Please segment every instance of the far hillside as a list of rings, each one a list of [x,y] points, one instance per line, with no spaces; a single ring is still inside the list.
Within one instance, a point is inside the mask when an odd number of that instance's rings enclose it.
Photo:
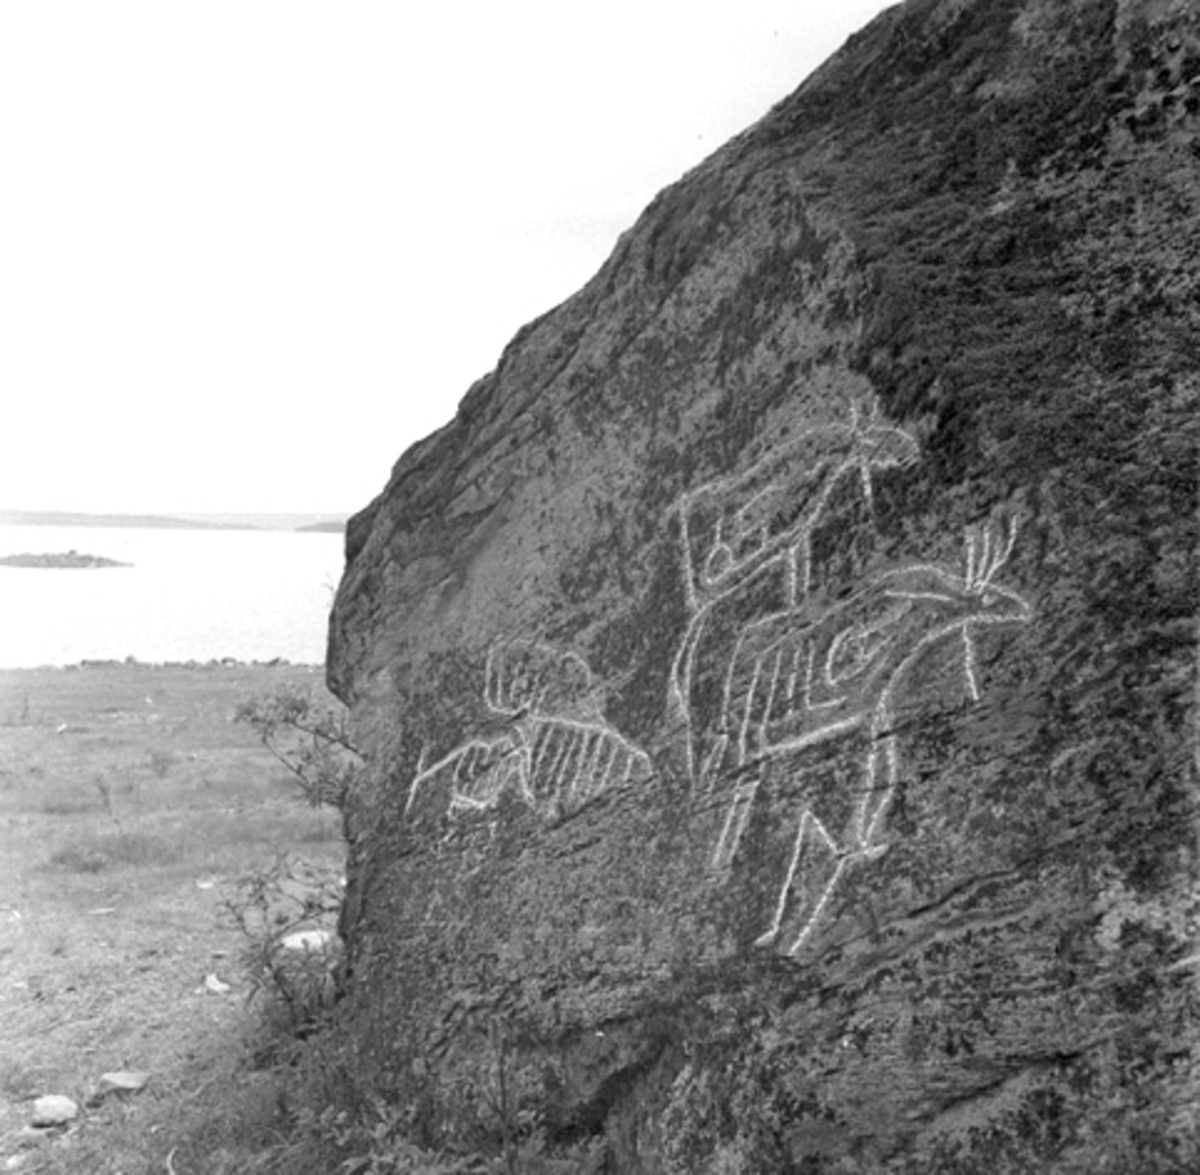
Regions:
[[[49,526],[131,528],[272,530],[337,533],[344,530],[346,514],[300,512],[279,513],[253,512],[217,513],[190,513],[178,515],[105,513],[66,511],[36,511],[0,510],[0,526]]]
[[[296,528],[296,529],[303,532],[324,533],[341,533],[345,531],[346,524],[345,520],[331,520],[314,523]]]
[[[24,511],[0,510],[0,525],[13,526],[46,526],[205,529],[254,529],[253,524],[245,522],[207,520],[197,517],[180,517],[146,514],[108,514],[67,511]]]

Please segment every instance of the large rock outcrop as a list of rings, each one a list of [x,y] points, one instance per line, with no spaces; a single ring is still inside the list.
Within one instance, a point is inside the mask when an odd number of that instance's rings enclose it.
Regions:
[[[519,333],[447,427],[403,455],[384,493],[354,520],[331,627],[329,681],[352,709],[371,767],[351,803],[354,862],[344,921],[351,970],[346,1029],[357,1081],[405,1108],[415,1137],[430,1144],[502,1149],[535,1132],[563,1169],[623,1172],[1147,1172],[1197,1170],[1195,767],[1191,748],[1197,392],[1200,377],[1200,16],[1186,0],[913,0],[882,15],[762,120],[658,197],[583,291]]]

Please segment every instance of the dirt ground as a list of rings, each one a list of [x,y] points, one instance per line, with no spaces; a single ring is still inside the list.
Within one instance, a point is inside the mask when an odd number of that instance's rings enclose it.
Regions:
[[[285,769],[259,744],[253,729],[232,719],[239,702],[296,687],[326,701],[320,668],[302,666],[221,664],[177,666],[106,663],[66,669],[0,670],[0,1170],[136,1175],[146,1172],[230,1172],[249,1168],[246,1156],[268,1139],[281,1091],[269,1067],[254,1064],[262,1029],[237,957],[247,942],[224,908],[241,875],[266,867],[284,851],[338,870],[342,855],[337,813],[305,806]],[[32,1131],[33,1100],[50,1093],[67,1095],[80,1105],[79,1119],[63,1130]],[[150,1075],[143,1091],[93,1100],[99,1076],[112,1070],[138,1070]]]

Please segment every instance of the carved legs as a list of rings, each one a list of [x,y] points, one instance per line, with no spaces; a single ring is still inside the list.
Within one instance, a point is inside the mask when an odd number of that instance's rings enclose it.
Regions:
[[[849,859],[818,819],[807,808],[802,814],[789,864],[777,900],[773,918],[769,929],[755,941],[756,946],[770,946],[782,933],[787,941],[786,952],[793,955],[800,948],[817,923]]]
[[[749,776],[738,781],[728,807],[725,821],[712,860],[712,868],[723,872],[731,865],[747,823],[761,780],[762,764],[757,764]]]
[[[895,777],[895,747],[891,738],[873,739],[864,731],[848,754],[807,747],[802,755],[762,758],[724,775],[725,796],[710,865],[718,885],[729,883],[735,871],[740,879],[735,890],[756,911],[765,897],[768,909],[752,916],[767,923],[754,945],[795,955],[820,925],[836,888],[851,862],[872,860],[886,850],[880,836]]]
[[[755,942],[755,946],[768,946],[784,935],[787,954],[795,954],[817,923],[849,858],[807,805],[802,811],[793,844],[785,868],[769,928]],[[737,780],[711,862],[712,868],[719,874],[726,874],[731,868],[750,819],[762,781],[764,765],[759,763]]]

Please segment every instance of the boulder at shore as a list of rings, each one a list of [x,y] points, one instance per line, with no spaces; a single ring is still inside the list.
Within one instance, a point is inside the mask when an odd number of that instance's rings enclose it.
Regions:
[[[934,1175],[1199,1171],[1195,699],[1196,436],[1200,402],[1200,8],[1181,0],[910,0],[885,12],[759,122],[657,197],[582,291],[520,332],[448,426],[404,453],[382,495],[347,524],[347,565],[331,619],[329,681],[351,710],[369,765],[348,803],[353,856],[343,917],[345,1045],[360,1090],[385,1097],[421,1144],[509,1154],[535,1133],[562,1169],[665,1175],[888,1172]]]

